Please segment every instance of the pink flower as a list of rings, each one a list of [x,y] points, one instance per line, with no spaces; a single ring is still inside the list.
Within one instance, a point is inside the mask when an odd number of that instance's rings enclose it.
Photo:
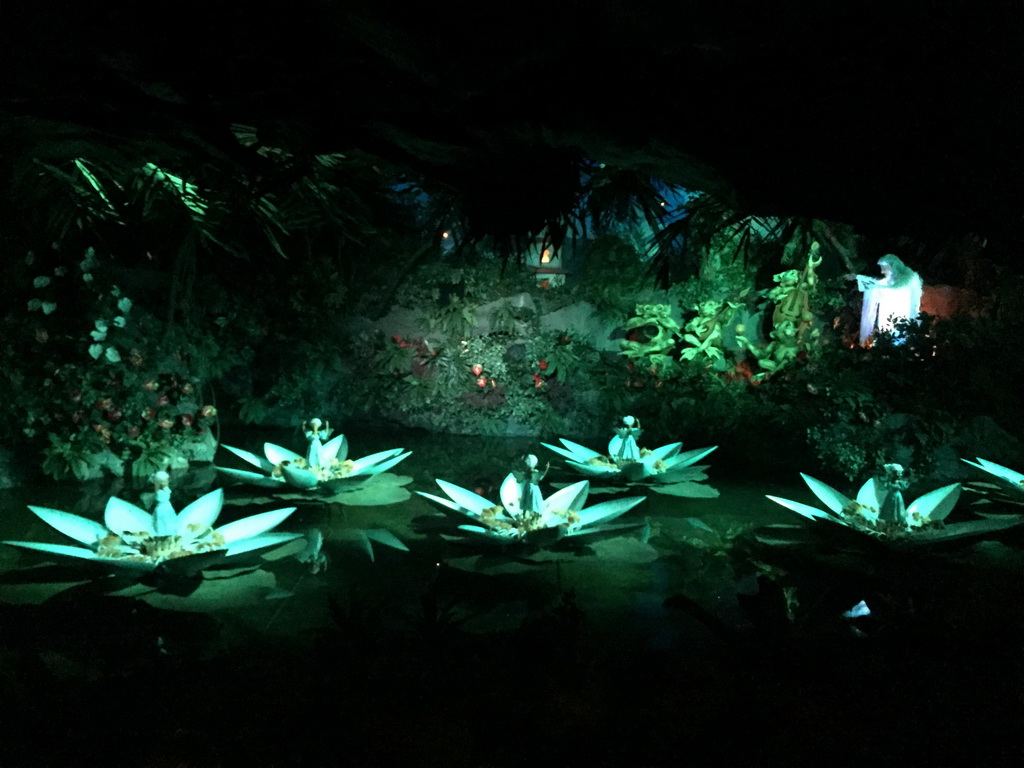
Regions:
[[[546,371],[548,368],[548,362],[545,360],[540,360],[538,364],[538,367],[540,371]]]
[[[478,387],[486,387],[487,383],[487,377],[483,376],[479,376],[476,381]]]
[[[174,421],[168,418],[160,419],[159,425],[161,428],[167,430],[174,426]]]
[[[180,416],[180,420],[183,426],[187,427],[193,425],[194,419],[191,414],[183,414]]]
[[[543,386],[544,380],[543,382],[543,377],[538,374],[532,374],[532,380],[533,378],[535,388],[539,388]]]
[[[471,370],[474,376],[479,376],[483,373],[483,366],[479,363],[472,366]]]
[[[164,407],[170,405],[170,400],[167,394],[165,393],[160,395],[157,399],[156,405],[159,407]]]

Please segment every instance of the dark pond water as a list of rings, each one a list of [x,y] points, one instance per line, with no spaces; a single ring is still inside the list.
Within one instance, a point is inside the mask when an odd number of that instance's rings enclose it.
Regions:
[[[172,610],[213,612],[226,622],[243,621],[252,631],[291,633],[300,627],[310,631],[330,623],[325,596],[342,594],[361,578],[390,603],[415,605],[425,585],[445,570],[476,574],[489,585],[475,594],[473,607],[462,626],[477,631],[511,630],[553,597],[571,590],[585,612],[616,624],[624,611],[647,629],[665,612],[657,607],[667,596],[683,590],[714,603],[719,592],[731,590],[735,575],[727,552],[731,538],[757,525],[788,520],[789,514],[764,498],[765,492],[804,499],[808,494],[793,484],[748,480],[714,464],[714,453],[708,460],[711,478],[704,483],[719,490],[718,498],[683,498],[647,493],[647,501],[622,520],[650,520],[648,536],[628,531],[568,554],[532,556],[532,563],[500,557],[480,559],[480,549],[440,539],[438,534],[452,528],[436,505],[408,491],[440,492],[433,480],[438,477],[475,490],[496,501],[499,481],[529,452],[548,453],[532,440],[410,434],[350,436],[353,457],[401,445],[414,453],[391,472],[408,477],[404,501],[380,506],[310,503],[292,500],[275,503],[262,491],[228,483],[227,501],[221,522],[257,511],[298,504],[298,509],[280,529],[321,532],[329,567],[314,575],[292,563],[293,547],[270,568],[213,587],[206,583],[187,597],[145,594],[147,602]],[[110,480],[85,484],[55,483],[0,492],[2,539],[71,543],[29,512],[27,505],[52,507],[101,521],[106,500],[112,493],[147,508],[153,503],[146,484]],[[179,510],[192,499],[222,484],[213,467],[203,466],[173,477],[174,503]],[[0,585],[0,600],[35,603],[69,588],[66,581]],[[356,530],[384,528],[409,545],[409,553],[377,546],[374,564],[354,538]],[[44,557],[6,547],[0,548],[0,572],[41,563]],[[261,436],[243,435],[238,446],[260,453]],[[556,483],[578,479],[554,467],[547,478]],[[273,433],[273,441],[297,446],[294,433]],[[226,466],[245,467],[244,463],[222,450],[219,458]],[[593,493],[591,505],[609,497]],[[500,591],[491,591],[493,581],[502,582]]]
[[[279,529],[321,533],[328,565],[317,572],[298,559],[304,539],[269,555],[260,566],[211,571],[201,580],[171,589],[84,578],[81,569],[55,568],[32,554],[0,547],[1,723],[20,737],[0,744],[0,765],[69,765],[105,752],[92,738],[112,720],[129,723],[134,737],[108,757],[111,765],[328,765],[345,756],[352,764],[520,765],[525,764],[669,764],[685,751],[696,764],[791,764],[795,757],[839,763],[939,754],[976,729],[968,723],[939,734],[913,724],[863,745],[863,729],[881,708],[888,723],[901,720],[908,684],[939,713],[988,712],[993,733],[986,755],[995,763],[1020,751],[1000,746],[996,725],[1022,706],[1007,685],[1024,678],[1013,654],[988,653],[986,667],[960,673],[930,671],[930,665],[973,665],[979,649],[1024,638],[1019,620],[1004,616],[1022,590],[1013,566],[981,566],[975,549],[946,558],[864,558],[838,551],[825,568],[808,552],[791,550],[779,556],[755,545],[748,533],[757,526],[793,522],[795,516],[764,498],[765,493],[813,502],[797,477],[774,479],[716,461],[711,454],[708,483],[720,491],[718,498],[681,498],[652,494],[624,519],[648,520],[649,528],[597,541],[577,551],[521,557],[490,556],[437,535],[447,525],[434,504],[416,495],[387,506],[275,502],[258,490],[230,485],[222,520],[298,503],[298,509]],[[405,489],[435,492],[438,477],[497,498],[496,485],[526,452],[547,453],[534,441],[412,434],[349,436],[353,457],[401,445],[414,453],[391,473],[411,477]],[[118,483],[52,484],[0,492],[0,538],[58,542],[62,537],[28,512],[26,504],[58,508],[98,519],[111,492],[137,503],[143,490]],[[211,467],[200,467],[173,479],[176,508],[220,483]],[[371,562],[356,532],[388,529],[409,546],[408,553],[377,545]],[[840,613],[866,597],[882,617],[852,625]],[[241,433],[232,444],[259,452],[260,436]],[[297,434],[277,433],[272,440],[295,447]],[[218,458],[227,466],[244,466],[222,450]],[[548,480],[571,480],[552,469]]]

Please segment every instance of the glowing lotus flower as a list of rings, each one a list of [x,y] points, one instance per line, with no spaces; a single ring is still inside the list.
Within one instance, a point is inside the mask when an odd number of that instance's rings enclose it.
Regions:
[[[680,453],[682,443],[678,442],[662,446],[653,450],[640,449],[636,441],[641,432],[634,417],[628,416],[623,418],[623,426],[616,430],[608,445],[608,451],[606,455],[561,437],[562,446],[541,443],[546,447],[567,459],[567,464],[583,475],[605,479],[620,478],[632,483],[650,480],[659,483],[676,483],[704,479],[702,471],[692,466],[715,450],[717,446]]]
[[[898,537],[927,528],[937,527],[950,513],[958,500],[961,490],[960,483],[945,486],[925,494],[906,507],[901,492],[905,485],[900,464],[886,465],[888,477],[871,479],[861,487],[855,499],[851,499],[821,481],[802,473],[802,477],[811,490],[827,507],[827,512],[802,503],[767,495],[767,498],[809,519],[823,519],[873,535],[883,537]],[[948,526],[948,530],[956,534],[955,526]]]
[[[557,491],[544,500],[535,484],[522,482],[511,472],[504,480],[499,491],[501,503],[496,504],[471,491],[440,479],[435,481],[449,498],[445,498],[422,492],[417,493],[442,505],[472,523],[459,526],[459,530],[498,543],[524,542],[542,546],[565,538],[636,526],[630,525],[615,526],[599,525],[614,520],[643,501],[644,497],[634,497],[603,502],[586,509],[584,507],[589,490],[589,481],[584,480]]]
[[[265,459],[245,450],[225,445],[223,447],[262,470],[262,474],[254,472],[216,467],[222,473],[250,484],[279,488],[284,484],[302,490],[313,490],[335,492],[352,483],[386,471],[411,454],[400,448],[386,450],[355,460],[348,460],[348,446],[345,436],[340,435],[321,445],[319,420],[312,420],[313,429],[306,434],[310,439],[310,447],[306,457],[270,442],[264,444]]]
[[[177,514],[169,504],[169,492],[161,498],[159,490],[156,508],[150,513],[114,496],[107,502],[103,524],[71,513],[43,507],[29,506],[30,510],[49,525],[85,546],[77,546],[19,541],[4,541],[9,545],[67,558],[150,572],[161,565],[184,573],[195,572],[214,561],[275,546],[299,537],[299,533],[269,533],[293,512],[293,507],[257,514],[213,528],[223,504],[223,489],[218,489],[201,497]]]

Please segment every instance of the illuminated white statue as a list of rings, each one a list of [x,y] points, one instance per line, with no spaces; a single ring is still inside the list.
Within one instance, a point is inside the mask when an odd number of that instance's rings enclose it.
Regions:
[[[856,274],[858,289],[864,293],[863,299],[859,340],[861,345],[866,345],[873,334],[877,332],[892,331],[898,322],[916,319],[919,314],[923,285],[921,277],[908,267],[895,255],[887,254],[878,261],[883,276],[879,278]]]

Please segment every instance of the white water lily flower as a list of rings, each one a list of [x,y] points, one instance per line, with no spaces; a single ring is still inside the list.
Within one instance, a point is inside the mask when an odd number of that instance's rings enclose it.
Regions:
[[[960,483],[944,486],[923,495],[908,506],[904,504],[901,492],[880,478],[873,478],[861,487],[855,499],[850,499],[832,487],[802,472],[801,476],[814,494],[827,507],[827,511],[805,504],[768,495],[769,499],[809,519],[823,519],[864,532],[883,537],[896,537],[928,527],[945,520],[956,504],[961,491]]]
[[[401,448],[385,450],[356,460],[348,459],[348,444],[344,435],[340,435],[321,445],[318,439],[312,440],[307,458],[288,449],[269,442],[264,444],[264,458],[244,450],[225,445],[223,447],[260,469],[261,473],[217,467],[220,472],[247,483],[268,487],[279,487],[283,484],[302,490],[318,489],[333,492],[354,481],[384,472],[397,464],[412,453]]]
[[[630,482],[652,480],[656,482],[678,482],[703,477],[698,470],[689,468],[718,448],[717,446],[692,450],[681,454],[682,442],[673,443],[651,450],[637,448],[635,452],[627,450],[623,459],[609,458],[620,454],[622,439],[614,435],[609,444],[608,456],[564,438],[558,438],[563,446],[541,443],[547,448],[566,458],[567,464],[584,476],[604,478],[622,478]]]
[[[601,525],[617,518],[643,501],[645,497],[634,497],[608,501],[584,508],[589,489],[589,481],[583,480],[557,491],[545,499],[532,482],[528,488],[511,472],[503,481],[499,491],[501,503],[495,504],[474,492],[440,479],[435,481],[449,498],[445,498],[422,492],[416,492],[468,519],[470,523],[458,526],[461,531],[500,543],[525,542],[536,544],[552,543],[566,537],[572,537],[614,529],[618,527]],[[535,509],[523,509],[523,499],[527,501]]]
[[[8,540],[2,543],[66,558],[146,571],[165,565],[184,572],[201,570],[205,561],[197,555],[214,554],[216,560],[275,546],[299,537],[299,533],[269,533],[296,509],[291,507],[253,515],[215,528],[214,524],[223,506],[223,489],[218,489],[201,497],[184,508],[180,514],[175,512],[166,499],[160,500],[153,514],[114,496],[108,501],[102,523],[70,513],[45,507],[29,506],[30,510],[49,525],[85,546],[77,546]]]

